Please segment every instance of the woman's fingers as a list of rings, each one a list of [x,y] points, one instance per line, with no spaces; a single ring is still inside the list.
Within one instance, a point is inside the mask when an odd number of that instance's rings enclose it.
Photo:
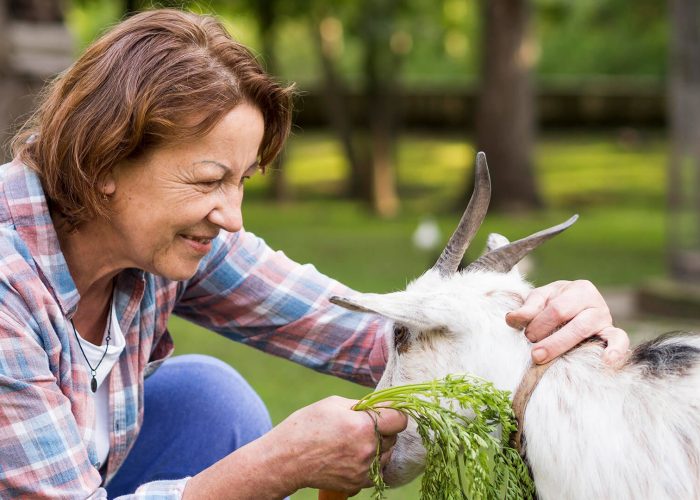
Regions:
[[[526,336],[533,342],[537,342],[547,337],[580,314],[591,309],[595,310],[595,314],[587,313],[587,319],[594,321],[588,324],[580,322],[579,327],[585,338],[596,333],[606,326],[612,324],[612,319],[604,299],[590,282],[576,281],[547,289],[548,295],[546,303],[539,312],[535,314],[525,329]]]
[[[389,408],[382,408],[377,411],[376,427],[380,434],[387,436],[395,435],[404,430],[407,425],[407,418],[405,414],[396,410]]]
[[[593,308],[589,308],[582,311],[571,320],[559,329],[556,333],[541,340],[534,345],[532,353],[533,359],[536,363],[544,363],[565,353],[577,345],[583,340],[597,333],[606,325],[602,319],[604,313],[597,309]],[[598,328],[591,326],[596,324]]]
[[[545,308],[550,296],[562,286],[564,282],[555,282],[548,285],[534,289],[530,293],[526,298],[522,306],[510,312],[506,316],[506,321],[510,327],[521,329],[524,328]]]
[[[383,456],[387,459],[396,440],[396,434],[406,427],[407,417],[396,410],[385,408],[374,411],[360,412],[353,409],[357,401],[338,397],[330,397],[295,412],[273,429],[277,440],[284,442],[289,449],[300,450],[295,456],[294,474],[295,488],[312,487],[338,491],[353,492],[372,484],[368,471],[377,451],[377,438]]]
[[[616,366],[624,362],[627,357],[629,350],[630,343],[629,338],[624,330],[613,326],[609,326],[597,334],[607,342],[607,346],[603,354],[603,359],[605,363],[612,366]]]
[[[395,445],[396,441],[396,435],[386,436],[382,435],[381,438],[380,449],[382,453],[383,453],[390,450]]]
[[[380,462],[381,468],[385,466],[390,462],[392,453],[393,453],[393,448],[390,448],[390,449],[384,452],[380,455]]]
[[[534,342],[532,357],[536,363],[545,363],[573,348],[583,340],[596,334],[608,342],[603,357],[606,363],[614,365],[624,359],[629,346],[629,339],[624,331],[613,326],[609,309],[602,295],[590,281],[578,280],[573,282],[559,281],[533,290],[525,300],[522,306],[506,315],[506,321],[511,327],[523,329],[528,339]]]

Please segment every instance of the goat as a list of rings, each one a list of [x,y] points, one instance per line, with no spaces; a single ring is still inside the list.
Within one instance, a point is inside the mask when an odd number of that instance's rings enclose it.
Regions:
[[[554,361],[539,381],[524,412],[521,450],[532,472],[538,496],[543,499],[681,499],[700,498],[700,334],[667,334],[636,348],[620,368],[606,367],[601,360],[602,342],[586,342]],[[486,253],[459,273],[456,268],[485,216],[490,196],[490,181],[484,154],[478,153],[474,193],[458,227],[434,267],[408,285],[405,291],[385,294],[361,294],[351,297],[333,297],[333,302],[353,310],[380,314],[394,322],[394,337],[388,339],[388,363],[377,388],[427,381],[453,373],[472,373],[493,382],[497,388],[515,393],[531,364],[530,343],[522,332],[506,325],[505,314],[519,305],[532,287],[518,272],[515,264],[539,244],[570,226],[575,219],[510,244],[502,235],[490,236]],[[383,470],[386,483],[393,486],[404,484],[422,473],[426,454],[413,423],[406,430],[398,436],[391,460]]]

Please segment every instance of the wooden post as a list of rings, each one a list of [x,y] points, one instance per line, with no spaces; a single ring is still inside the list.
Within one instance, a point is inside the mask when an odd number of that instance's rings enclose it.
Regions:
[[[667,255],[671,277],[677,281],[700,283],[700,3],[696,0],[670,0],[671,36],[669,70],[668,105],[670,128],[670,149],[668,201],[669,207]]]
[[[74,46],[72,38],[62,21],[60,6],[62,2],[58,0],[44,1],[26,1],[0,1],[0,145],[0,160],[7,161],[11,155],[6,145],[12,136],[29,115],[35,105],[35,97],[45,81],[67,68],[72,63]]]
[[[638,309],[647,313],[680,317],[700,318],[700,3],[696,0],[669,0],[670,36],[668,94],[668,112],[670,127],[670,143],[668,195],[667,243],[666,252],[670,279],[652,281],[638,289],[637,300]]]

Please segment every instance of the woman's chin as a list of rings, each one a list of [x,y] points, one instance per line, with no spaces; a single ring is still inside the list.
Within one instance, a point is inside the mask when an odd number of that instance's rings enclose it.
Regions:
[[[171,265],[157,266],[152,273],[172,281],[185,281],[191,279],[196,274],[201,259],[194,262],[189,261],[173,263]]]

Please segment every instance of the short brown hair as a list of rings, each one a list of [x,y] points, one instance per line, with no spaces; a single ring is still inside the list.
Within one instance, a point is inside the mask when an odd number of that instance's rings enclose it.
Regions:
[[[98,188],[115,165],[124,160],[134,159],[151,148],[171,141],[196,138],[204,135],[237,104],[247,102],[259,109],[263,115],[265,131],[259,153],[261,167],[269,164],[280,151],[289,133],[291,120],[292,89],[278,84],[266,74],[248,49],[232,39],[220,22],[212,17],[169,9],[162,9],[140,13],[120,23],[91,45],[76,62],[45,89],[39,109],[13,140],[13,153],[40,175],[47,198],[73,228],[98,215],[108,215],[106,200]]]

